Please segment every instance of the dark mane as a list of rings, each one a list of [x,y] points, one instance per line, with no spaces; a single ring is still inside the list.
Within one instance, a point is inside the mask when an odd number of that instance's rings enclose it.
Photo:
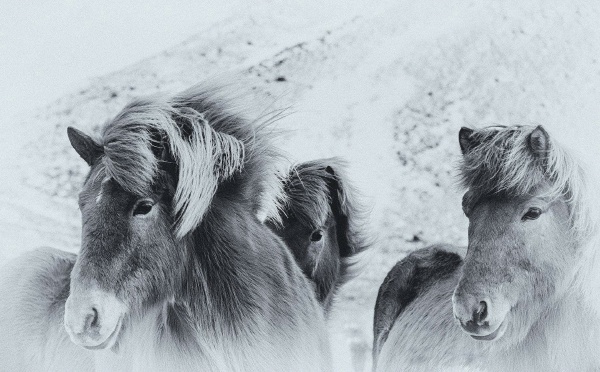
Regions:
[[[330,158],[306,162],[293,166],[284,182],[284,195],[286,196],[281,213],[287,217],[294,217],[303,225],[315,228],[321,227],[331,210],[338,225],[338,243],[340,247],[340,256],[342,260],[342,276],[346,274],[347,270],[351,265],[349,258],[367,249],[371,244],[370,240],[364,232],[366,224],[366,213],[355,196],[356,192],[349,183],[345,173],[346,164],[340,158]],[[348,279],[343,277],[342,282]]]
[[[102,162],[106,169],[106,176],[114,178],[125,190],[141,195],[156,182],[160,166],[165,160],[176,164],[179,178],[174,198],[174,215],[178,218],[179,237],[183,236],[198,225],[219,185],[234,178],[236,187],[235,194],[253,204],[255,210],[259,209],[266,194],[277,188],[275,161],[280,155],[270,144],[271,135],[265,128],[277,112],[253,122],[245,118],[232,99],[227,97],[226,89],[202,85],[198,85],[172,97],[156,96],[136,100],[125,107],[117,117],[105,125],[101,133],[100,141],[104,151]]]

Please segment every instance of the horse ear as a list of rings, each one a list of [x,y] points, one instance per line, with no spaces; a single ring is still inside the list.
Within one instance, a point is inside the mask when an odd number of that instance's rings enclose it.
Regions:
[[[528,142],[529,146],[532,151],[536,156],[545,157],[548,151],[549,147],[549,135],[541,125],[538,125],[532,132],[529,136]]]
[[[470,190],[463,195],[462,202],[462,208],[464,213],[466,217],[469,217],[471,211],[473,206],[474,198],[474,192]]]
[[[324,169],[331,177],[328,182],[330,190],[330,195],[333,209],[337,222],[338,234],[340,254],[341,257],[348,257],[354,255],[354,248],[350,244],[349,236],[350,230],[349,222],[352,217],[353,212],[349,199],[351,199],[351,191],[350,186],[346,184],[343,175],[336,172],[332,166],[328,165]]]
[[[474,139],[470,136],[473,134],[474,130],[470,128],[464,127],[462,127],[459,132],[459,142],[461,150],[463,155],[467,154],[472,148],[476,146],[475,142],[474,144]]]
[[[84,161],[85,160],[88,165],[93,165],[98,158],[103,155],[103,147],[99,144],[88,135],[79,130],[72,127],[68,127],[67,132],[69,140],[72,146]]]

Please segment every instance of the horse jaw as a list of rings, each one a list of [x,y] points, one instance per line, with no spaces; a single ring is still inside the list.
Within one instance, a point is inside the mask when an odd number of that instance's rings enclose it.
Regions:
[[[93,350],[105,349],[113,347],[118,339],[120,331],[122,327],[124,317],[127,312],[127,306],[114,295],[99,289],[95,288],[84,290],[76,289],[72,291],[66,302],[64,320],[65,328],[70,337],[72,342],[85,348]]]

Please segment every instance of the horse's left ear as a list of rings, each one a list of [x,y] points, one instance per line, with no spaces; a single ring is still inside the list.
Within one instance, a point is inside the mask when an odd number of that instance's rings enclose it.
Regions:
[[[549,136],[545,129],[539,124],[532,132],[529,136],[528,143],[531,150],[535,155],[541,157],[545,157],[549,149]]]
[[[94,140],[93,138],[81,131],[72,127],[68,127],[67,132],[69,140],[72,146],[82,159],[84,159],[89,166],[92,166],[95,162],[103,153],[103,147]]]
[[[472,148],[476,146],[472,137],[474,130],[470,128],[464,127],[462,127],[459,132],[459,142],[462,154],[464,155],[468,153]]]

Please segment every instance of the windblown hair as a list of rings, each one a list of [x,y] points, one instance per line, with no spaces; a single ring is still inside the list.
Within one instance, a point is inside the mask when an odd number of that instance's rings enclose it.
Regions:
[[[530,195],[543,183],[547,184],[548,188],[544,196],[551,198],[564,197],[570,207],[572,222],[579,238],[586,239],[595,229],[590,213],[588,182],[583,168],[571,155],[552,138],[548,136],[547,149],[542,155],[531,150],[530,137],[536,126],[493,126],[475,130],[469,135],[470,147],[463,151],[463,156],[459,165],[461,183],[468,191],[463,201],[463,207],[468,208],[483,196],[490,195],[504,194],[512,197]]]
[[[347,259],[367,249],[371,243],[365,232],[367,214],[355,196],[356,192],[349,183],[345,171],[346,165],[344,161],[338,158],[330,158],[306,162],[293,166],[284,182],[283,191],[285,198],[281,213],[288,217],[294,217],[302,224],[316,229],[322,226],[331,212],[335,216],[338,232],[338,242],[342,259],[342,273],[345,273],[350,264]]]
[[[103,127],[100,139],[104,154],[102,161],[107,176],[111,177],[127,191],[143,196],[157,180],[162,163],[173,163],[177,169],[177,182],[173,202],[173,212],[176,222],[177,236],[181,238],[198,226],[221,182],[237,177],[246,188],[240,191],[247,200],[251,200],[256,210],[260,208],[262,201],[270,191],[276,190],[278,184],[274,162],[279,154],[270,146],[269,135],[264,130],[273,117],[265,116],[252,122],[244,118],[240,109],[235,109],[232,98],[226,98],[225,89],[202,85],[197,85],[173,97],[155,96],[136,100],[128,105],[112,120]]]

